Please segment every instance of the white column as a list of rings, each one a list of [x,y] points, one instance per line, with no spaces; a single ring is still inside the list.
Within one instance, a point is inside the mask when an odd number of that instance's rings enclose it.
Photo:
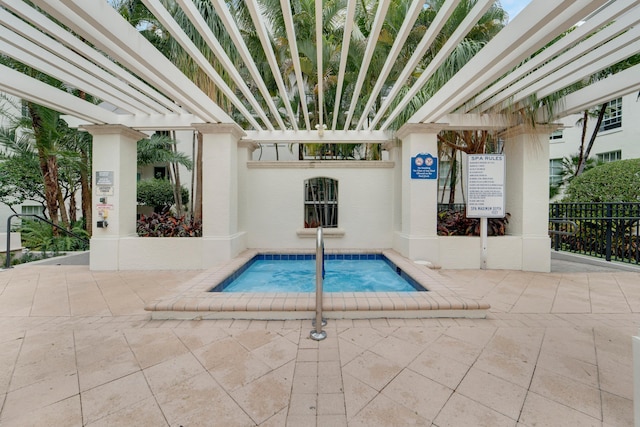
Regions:
[[[437,200],[438,186],[437,173],[435,179],[412,179],[411,175],[412,163],[412,158],[419,154],[430,154],[436,159],[438,155],[437,135],[440,129],[426,124],[410,124],[404,126],[397,132],[397,136],[401,141],[401,146],[399,162],[401,190],[401,221],[400,230],[396,232],[394,243],[395,249],[405,256],[413,260],[426,260],[437,264],[439,260],[439,249],[437,233]]]
[[[246,247],[245,232],[239,232],[238,225],[239,218],[238,209],[238,142],[245,133],[240,127],[234,124],[197,124],[193,126],[203,135],[203,216],[202,220],[203,224],[203,267],[207,268],[219,262],[231,259]]]
[[[90,270],[119,270],[119,242],[122,237],[136,236],[136,201],[137,141],[148,136],[142,133],[120,125],[92,125],[82,127],[93,135],[92,166],[92,231],[90,261]],[[97,173],[105,178],[102,183],[96,181]],[[102,221],[102,227],[98,228],[98,221]]]
[[[550,272],[550,241],[548,233],[549,187],[549,133],[556,128],[540,125],[535,128],[520,126],[510,129],[501,136],[505,139],[504,151],[506,158],[506,211],[511,214],[509,221],[508,234],[522,237],[522,271]]]

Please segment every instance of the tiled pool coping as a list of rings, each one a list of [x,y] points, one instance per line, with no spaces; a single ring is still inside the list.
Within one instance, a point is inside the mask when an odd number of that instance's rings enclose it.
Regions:
[[[227,278],[258,254],[311,254],[311,251],[283,250],[272,251],[248,249],[228,262],[205,271],[177,288],[175,294],[146,305],[145,310],[150,311],[153,319],[312,319],[315,315],[315,293],[226,293],[209,291]],[[443,277],[436,271],[410,261],[392,250],[367,251],[367,253],[381,253],[430,292],[366,292],[324,293],[324,318],[421,318],[446,317],[484,318],[490,305],[458,296]],[[326,253],[361,254],[363,250],[343,251],[327,250]]]

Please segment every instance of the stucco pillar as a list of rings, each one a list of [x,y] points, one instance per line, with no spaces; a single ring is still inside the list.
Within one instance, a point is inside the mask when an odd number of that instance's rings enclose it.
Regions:
[[[550,272],[550,241],[548,233],[549,187],[549,133],[556,128],[540,125],[535,128],[520,126],[510,129],[501,135],[505,140],[504,150],[506,158],[506,211],[512,215],[509,220],[508,235],[522,236],[522,271]]]
[[[394,248],[406,257],[413,260],[427,260],[435,263],[439,263],[439,250],[437,232],[437,203],[438,183],[437,174],[431,179],[418,179],[412,178],[412,170],[414,159],[417,155],[426,154],[430,155],[437,160],[438,151],[437,136],[439,129],[425,124],[411,124],[403,126],[395,135],[401,140],[400,155],[398,159],[400,172],[401,214],[400,230],[395,232]]]
[[[91,125],[82,127],[93,136],[92,165],[92,232],[90,258],[90,270],[119,270],[119,242],[121,238],[136,236],[136,199],[137,141],[148,136],[145,134],[121,125]],[[102,221],[102,227],[98,227],[98,221]]]
[[[245,233],[239,231],[238,191],[239,187],[238,164],[238,142],[245,133],[240,127],[234,124],[197,124],[193,126],[203,135],[203,149],[202,153],[203,163],[203,204],[202,208],[203,238],[202,264],[204,268],[212,266],[219,262],[231,259],[246,247]]]

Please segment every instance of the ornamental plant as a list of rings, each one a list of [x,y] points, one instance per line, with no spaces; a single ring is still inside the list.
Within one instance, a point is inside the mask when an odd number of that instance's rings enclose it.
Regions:
[[[142,215],[138,221],[136,229],[138,236],[143,237],[201,237],[202,233],[202,223],[192,218],[187,218],[186,216],[176,217],[169,213],[158,214],[154,213],[149,216]]]
[[[563,202],[581,202],[586,203],[609,202],[640,202],[640,159],[628,159],[605,163],[595,167],[574,178],[568,185]]]

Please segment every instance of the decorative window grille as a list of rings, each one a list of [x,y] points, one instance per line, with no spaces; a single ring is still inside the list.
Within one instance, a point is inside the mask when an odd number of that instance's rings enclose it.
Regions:
[[[605,131],[621,127],[622,125],[622,98],[618,98],[609,102],[600,127],[599,132]]]
[[[304,192],[305,196],[304,203],[304,228],[316,228],[320,226],[327,228],[334,228],[338,227],[338,181],[327,177],[316,177],[304,181]]]

